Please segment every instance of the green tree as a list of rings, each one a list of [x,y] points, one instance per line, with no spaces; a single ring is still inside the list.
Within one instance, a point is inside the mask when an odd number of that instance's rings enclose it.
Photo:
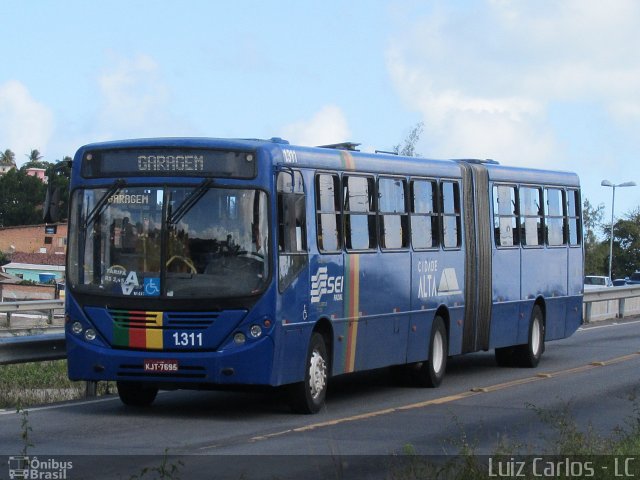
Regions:
[[[393,152],[399,155],[406,156],[415,157],[420,155],[416,151],[416,146],[419,139],[424,130],[424,122],[418,122],[409,132],[407,136],[403,141],[404,142],[398,144],[393,147]]]
[[[4,152],[0,152],[0,164],[5,165],[15,165],[15,156],[14,152],[7,148]]]
[[[608,244],[600,240],[596,232],[602,229],[602,223],[604,212],[604,204],[593,206],[586,198],[583,203],[584,244],[585,250],[585,273],[592,275],[605,275],[608,269]]]
[[[0,178],[0,224],[7,226],[26,225],[42,223],[42,214],[41,210],[46,190],[45,184],[37,178],[32,176],[28,176],[25,171],[12,169]]]
[[[33,149],[28,156],[29,161],[18,170],[14,169],[0,177],[0,226],[9,226],[39,224],[43,222],[42,209],[46,193],[47,187],[40,179],[27,175],[26,169],[34,167],[45,169],[45,173],[53,187],[59,188],[60,194],[59,212],[61,221],[66,220],[68,207],[69,181],[71,157],[66,156],[61,163],[55,164],[41,160],[43,157],[37,149]],[[0,156],[0,162],[7,161],[15,162],[15,156],[12,151],[7,149]]]
[[[629,275],[640,268],[640,206],[634,210],[625,214],[623,218],[617,221],[614,225],[613,259],[612,264],[612,276],[615,278],[621,278]],[[605,243],[608,245],[610,238],[610,230],[607,229],[608,238]]]
[[[35,162],[40,161],[43,157],[39,151],[38,149],[32,149],[29,154],[25,155],[28,157],[28,161],[32,161]]]
[[[60,192],[59,217],[60,221],[66,220],[68,215],[69,195],[69,182],[72,158],[66,155],[60,163],[55,164],[47,163],[46,175],[49,183],[54,188],[58,188]]]
[[[20,168],[25,170],[29,168],[45,168],[45,170],[50,163],[42,161],[43,157],[40,152],[36,149],[32,149],[29,154],[26,154],[28,161]]]

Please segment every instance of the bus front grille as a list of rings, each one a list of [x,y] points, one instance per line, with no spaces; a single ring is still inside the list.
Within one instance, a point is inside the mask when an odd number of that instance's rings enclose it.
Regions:
[[[203,330],[213,325],[219,314],[208,312],[201,313],[197,312],[167,312],[109,309],[108,312],[116,326],[123,328],[155,328],[164,329],[197,330]]]

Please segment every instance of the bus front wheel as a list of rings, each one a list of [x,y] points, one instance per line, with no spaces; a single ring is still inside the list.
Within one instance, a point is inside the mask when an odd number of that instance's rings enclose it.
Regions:
[[[147,407],[151,405],[155,399],[158,392],[158,388],[152,387],[136,382],[123,382],[117,381],[117,388],[120,399],[122,403],[128,406],[139,407]]]
[[[516,346],[514,352],[514,356],[519,366],[524,367],[533,368],[537,366],[544,350],[544,339],[545,335],[544,326],[544,316],[541,307],[536,304],[532,311],[528,335],[528,340],[527,344]]]
[[[290,386],[289,396],[292,409],[298,413],[310,414],[318,412],[322,407],[326,396],[329,365],[328,362],[327,350],[323,336],[317,332],[312,334],[305,362],[305,372],[303,382],[297,383]]]
[[[443,320],[440,316],[436,316],[433,322],[431,332],[429,348],[429,356],[428,361],[419,363],[414,373],[416,382],[419,386],[435,388],[439,386],[445,374],[448,352],[448,344],[446,328]]]

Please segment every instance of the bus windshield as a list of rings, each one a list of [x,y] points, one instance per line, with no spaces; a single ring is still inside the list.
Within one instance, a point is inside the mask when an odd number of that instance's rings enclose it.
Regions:
[[[70,228],[77,230],[70,235],[68,276],[70,287],[78,292],[122,296],[157,296],[179,298],[219,298],[255,295],[264,289],[269,277],[267,194],[254,189],[213,188],[206,182],[196,187],[128,187],[120,186],[77,190],[72,197]]]

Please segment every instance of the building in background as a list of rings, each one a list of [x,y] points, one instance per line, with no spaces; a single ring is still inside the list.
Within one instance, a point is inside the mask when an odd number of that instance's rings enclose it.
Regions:
[[[64,280],[65,274],[65,255],[61,254],[27,253],[18,252],[11,254],[11,262],[0,267],[3,272],[23,280],[46,284],[59,282]]]
[[[17,253],[29,253],[52,254],[60,255],[63,259],[66,252],[67,223],[58,223],[56,224],[46,224],[24,226],[0,227],[0,252],[10,255]]]
[[[46,170],[43,168],[37,168],[34,167],[26,169],[26,174],[29,176],[37,177],[39,179],[44,183],[48,183],[48,178],[45,174]]]
[[[22,279],[0,271],[0,302],[10,302],[30,300],[47,300],[64,297],[64,283],[48,284],[25,284]]]

